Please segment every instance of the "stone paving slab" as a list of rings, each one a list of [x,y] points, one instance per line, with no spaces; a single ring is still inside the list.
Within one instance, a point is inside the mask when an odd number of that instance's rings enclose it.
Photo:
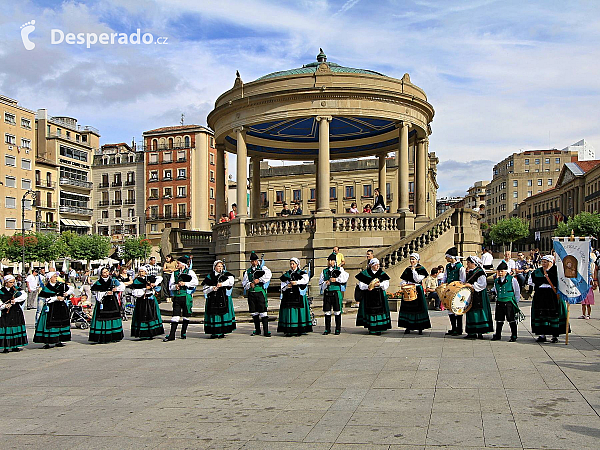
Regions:
[[[488,339],[472,341],[444,335],[450,323],[444,313],[431,312],[432,329],[419,336],[395,328],[381,336],[370,336],[354,325],[355,315],[345,314],[341,336],[322,336],[322,322],[309,335],[287,338],[276,334],[271,338],[251,337],[252,324],[238,324],[238,329],[224,340],[208,340],[200,325],[190,325],[187,340],[164,343],[159,339],[141,342],[126,337],[123,342],[105,345],[88,344],[86,331],[73,328],[73,341],[61,349],[41,350],[41,345],[31,344],[21,353],[0,355],[0,376],[7,387],[0,400],[0,448],[91,449],[360,449],[412,450],[417,449],[598,449],[600,440],[600,319],[572,320],[571,344],[537,344],[529,330],[529,319],[519,325],[519,341],[508,344],[508,331],[500,343]],[[26,312],[27,323],[33,322],[33,311]],[[524,313],[529,316],[529,304],[523,303]],[[129,322],[124,322],[125,334],[129,335]],[[33,327],[28,325],[29,338],[33,337]]]

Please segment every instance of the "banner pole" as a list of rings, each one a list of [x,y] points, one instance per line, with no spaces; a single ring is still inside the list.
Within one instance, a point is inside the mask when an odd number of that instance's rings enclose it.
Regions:
[[[566,326],[566,332],[565,345],[568,345],[569,339],[569,333],[570,325],[569,327],[570,311],[570,304],[571,303],[567,302],[567,307]]]

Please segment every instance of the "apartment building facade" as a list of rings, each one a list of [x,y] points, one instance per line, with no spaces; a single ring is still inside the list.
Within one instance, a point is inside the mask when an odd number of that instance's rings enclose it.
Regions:
[[[146,235],[156,243],[164,228],[176,228],[208,231],[215,222],[216,162],[216,150],[212,131],[199,125],[181,125],[150,130],[143,133],[144,164],[145,192]]]
[[[557,180],[564,163],[577,161],[577,151],[565,151],[554,149],[547,150],[531,150],[512,154],[493,167],[493,178],[486,188],[486,208],[485,215],[487,223],[491,225],[503,219],[518,215],[518,205],[525,199],[555,186]]]
[[[99,132],[95,127],[78,125],[76,118],[63,116],[49,117],[46,109],[38,109],[36,120],[36,160],[43,164],[44,169],[40,171],[40,192],[46,194],[46,200],[53,200],[46,205],[56,205],[55,209],[45,208],[46,214],[55,213],[60,232],[69,230],[82,234],[91,233],[93,212],[92,201],[92,190],[93,186],[91,168],[94,152],[99,149]],[[48,195],[52,189],[47,182],[49,178],[45,179],[43,172],[52,174],[50,168],[55,168],[54,176],[58,178],[58,182],[55,188],[57,192],[56,197]]]
[[[128,237],[133,237],[145,234],[145,218],[144,151],[137,151],[126,143],[104,144],[93,157],[92,172],[95,232],[104,236],[111,236],[113,242],[119,242]]]
[[[11,235],[17,231],[21,231],[24,223],[26,230],[32,229],[35,218],[33,194],[27,194],[23,203],[23,196],[34,189],[35,163],[35,112],[19,105],[17,100],[0,95],[0,110],[2,110],[2,117],[0,121],[0,134],[3,140],[1,149],[2,155],[2,163],[0,167],[0,189],[4,210],[3,216],[0,220],[0,234]],[[22,219],[23,205],[26,218],[23,223]]]

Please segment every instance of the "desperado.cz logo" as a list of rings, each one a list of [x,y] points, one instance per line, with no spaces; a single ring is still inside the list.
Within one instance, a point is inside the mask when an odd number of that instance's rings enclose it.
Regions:
[[[148,32],[142,34],[139,28],[131,34],[123,33],[66,33],[60,29],[51,29],[51,44],[56,45],[64,43],[71,45],[85,45],[88,49],[97,44],[104,45],[112,45],[117,44],[121,45],[136,44],[150,44],[167,45],[168,37],[159,37],[155,38],[153,34]],[[21,26],[21,35],[24,46],[27,50],[33,50],[36,44],[30,40],[30,35],[35,29],[35,20],[31,20]]]

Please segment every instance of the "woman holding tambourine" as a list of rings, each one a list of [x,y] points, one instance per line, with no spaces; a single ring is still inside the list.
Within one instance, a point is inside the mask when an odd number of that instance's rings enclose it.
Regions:
[[[399,313],[398,324],[400,328],[405,328],[405,334],[410,334],[410,330],[418,330],[419,334],[423,334],[422,330],[431,328],[431,324],[429,319],[427,302],[424,293],[422,282],[428,275],[427,271],[420,263],[420,255],[416,252],[410,254],[410,266],[405,269],[401,276],[401,285],[403,292],[403,296]],[[405,289],[412,285],[416,291],[416,299],[413,300],[409,298],[409,289]]]
[[[210,334],[210,339],[219,338],[224,338],[226,333],[230,333],[236,329],[236,322],[232,299],[231,298],[231,290],[234,284],[234,275],[226,271],[223,261],[218,260],[213,263],[213,270],[205,278],[202,284],[204,286],[203,291],[206,297],[204,324],[204,329],[206,334]]]
[[[362,294],[357,314],[356,325],[368,328],[370,334],[381,335],[382,331],[391,329],[391,319],[386,290],[389,286],[389,277],[380,267],[380,263],[377,258],[373,258],[369,261],[368,268],[357,274],[355,278],[357,279],[359,288],[364,293]]]

